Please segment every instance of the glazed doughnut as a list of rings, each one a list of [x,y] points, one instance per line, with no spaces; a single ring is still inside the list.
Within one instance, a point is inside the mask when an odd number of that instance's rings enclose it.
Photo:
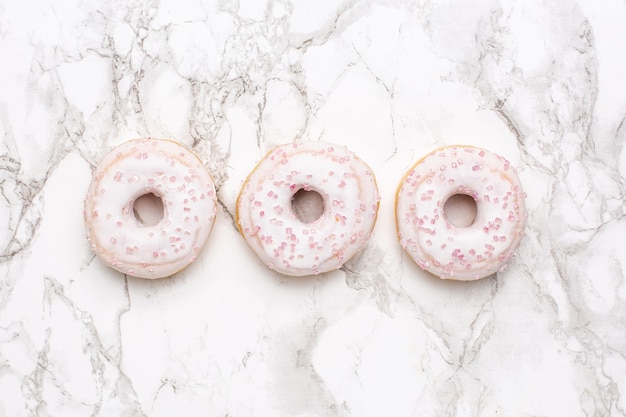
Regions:
[[[443,279],[472,280],[482,278],[502,269],[512,256],[522,237],[527,216],[524,201],[526,196],[515,170],[506,159],[483,149],[469,146],[450,146],[433,151],[415,164],[400,183],[396,197],[396,220],[398,237],[402,247],[420,267]],[[476,205],[476,216],[472,223],[465,227],[456,226],[447,217],[444,206],[449,198],[456,195],[466,195],[471,197]]]
[[[143,278],[159,278],[169,276],[182,269],[195,260],[207,240],[212,228],[216,214],[216,200],[213,180],[198,158],[186,148],[170,140],[146,139],[137,139],[119,145],[110,152],[96,169],[85,200],[84,213],[87,237],[93,251],[103,262],[122,273]],[[135,202],[142,196],[150,196],[162,202],[162,218],[153,224],[146,224],[136,212]]]
[[[237,200],[236,220],[241,234],[263,262],[271,268],[285,275],[296,276],[318,274],[339,268],[365,245],[375,224],[380,200],[374,174],[367,165],[352,152],[343,147],[323,142],[304,142],[279,146],[271,151],[258,164],[245,181]],[[321,197],[323,210],[318,219],[310,222],[300,219],[292,206],[292,199],[300,190],[316,192]]]

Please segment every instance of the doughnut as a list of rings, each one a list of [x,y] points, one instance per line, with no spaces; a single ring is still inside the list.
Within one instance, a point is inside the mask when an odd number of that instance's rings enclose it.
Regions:
[[[104,158],[95,171],[84,204],[84,217],[88,240],[94,253],[106,264],[124,274],[149,279],[167,277],[181,270],[194,261],[205,244],[212,229],[216,213],[216,198],[213,180],[196,155],[181,145],[169,140],[153,139],[138,139],[126,142],[112,149]],[[148,222],[137,212],[139,203],[146,196],[157,210],[161,208],[161,217]]]
[[[344,147],[324,142],[304,142],[278,146],[267,154],[257,165],[244,182],[237,200],[236,209],[236,221],[240,232],[251,248],[268,267],[284,275],[295,276],[315,275],[339,268],[365,245],[375,224],[380,200],[374,175],[370,168],[353,153]],[[299,212],[313,211],[309,207],[299,211],[294,205],[297,194],[309,195],[310,193],[317,194],[321,201],[317,219],[304,218]]]
[[[443,279],[476,280],[502,270],[513,255],[521,240],[526,222],[525,194],[515,170],[505,158],[480,148],[469,146],[449,146],[435,150],[416,163],[406,174],[399,185],[396,197],[396,221],[398,238],[402,247],[419,267]],[[469,196],[475,204],[475,219],[469,221],[468,225],[453,222],[446,211],[446,204],[451,197]]]

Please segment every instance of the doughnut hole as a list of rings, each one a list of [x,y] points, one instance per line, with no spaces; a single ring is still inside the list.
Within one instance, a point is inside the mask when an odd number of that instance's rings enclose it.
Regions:
[[[305,223],[311,223],[319,219],[322,215],[324,211],[324,201],[322,196],[318,192],[310,190],[299,189],[293,196],[291,200],[291,208],[296,217],[301,221]]]
[[[164,207],[162,198],[152,193],[146,193],[136,199],[133,205],[133,212],[136,219],[141,226],[152,226],[158,224],[164,216]]]
[[[477,206],[473,197],[466,194],[454,194],[446,200],[443,206],[443,210],[446,220],[455,226],[460,227],[468,227],[472,225],[477,216]]]

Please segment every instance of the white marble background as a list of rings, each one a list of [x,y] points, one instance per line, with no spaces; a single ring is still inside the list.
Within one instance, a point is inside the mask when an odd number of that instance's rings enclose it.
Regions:
[[[514,416],[626,416],[626,145],[626,4],[623,0],[485,1],[406,0],[24,1],[0,0],[0,223],[8,225],[0,230],[0,416]],[[347,145],[369,163],[377,175],[382,201],[379,218],[368,248],[339,271],[308,279],[287,279],[268,270],[250,251],[232,223],[235,199],[245,176],[264,153],[276,144],[303,140],[324,140]],[[144,136],[174,138],[198,152],[216,179],[220,204],[216,226],[198,262],[172,278],[150,281],[126,277],[102,265],[88,249],[82,218],[82,202],[94,167],[111,147],[126,140]],[[430,149],[455,142],[483,146],[507,157],[518,169],[528,195],[529,223],[520,250],[505,272],[473,283],[443,282],[421,271],[401,252],[394,231],[393,206],[396,186],[405,170]]]

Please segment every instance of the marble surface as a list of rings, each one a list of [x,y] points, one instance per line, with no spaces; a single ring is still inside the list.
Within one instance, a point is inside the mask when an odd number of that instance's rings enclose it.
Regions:
[[[267,1],[18,1],[0,0],[0,222],[8,225],[0,230],[0,416],[514,416],[626,416],[626,183],[626,3],[620,0],[498,1],[373,0]],[[288,279],[267,269],[246,245],[234,226],[233,212],[239,188],[254,164],[275,144],[318,139],[346,145],[369,163],[377,177],[382,200],[377,224],[367,248],[338,271],[306,279]],[[193,148],[216,179],[220,208],[213,233],[197,262],[172,278],[150,281],[127,277],[104,266],[88,249],[82,217],[83,201],[93,169],[112,146],[135,137],[172,138]],[[519,252],[505,271],[473,283],[446,282],[423,272],[403,254],[395,236],[393,210],[396,185],[405,171],[430,149],[455,142],[481,146],[506,156],[516,167],[528,193],[529,222]]]

